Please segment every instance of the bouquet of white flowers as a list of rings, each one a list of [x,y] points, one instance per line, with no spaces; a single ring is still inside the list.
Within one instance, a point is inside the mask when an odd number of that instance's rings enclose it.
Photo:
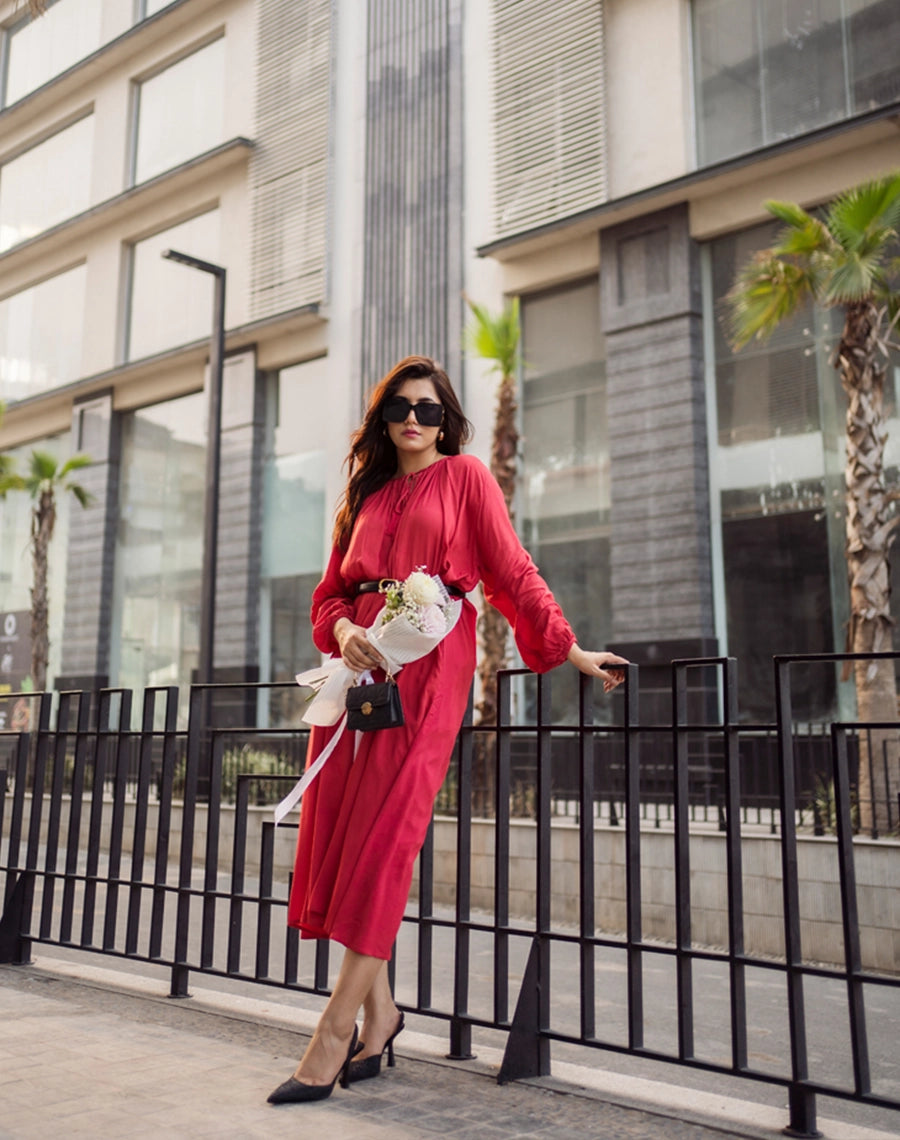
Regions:
[[[405,580],[384,587],[385,605],[366,632],[367,638],[385,660],[390,674],[394,675],[406,665],[425,656],[453,629],[461,614],[462,602],[450,596],[440,578],[427,574],[424,567],[418,567]],[[345,713],[346,692],[357,680],[357,675],[339,659],[332,659],[321,666],[296,675],[297,684],[313,688],[314,692],[303,720],[311,725],[326,726],[336,724]],[[341,734],[337,732],[289,795],[275,808],[276,823],[280,821],[301,797],[305,789],[331,754]],[[362,683],[372,682],[371,674],[367,671],[359,676]]]

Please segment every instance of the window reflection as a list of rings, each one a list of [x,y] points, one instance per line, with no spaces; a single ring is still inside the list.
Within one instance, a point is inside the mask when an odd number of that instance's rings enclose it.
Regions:
[[[698,116],[698,159],[703,165],[816,129],[828,123],[895,102],[900,95],[900,75],[896,66],[900,27],[900,8],[894,0],[818,0],[812,4],[805,0],[693,0],[694,53]]]
[[[220,38],[139,85],[137,134],[135,148],[134,181],[139,183],[179,164],[223,142],[225,137],[224,110],[225,60],[224,39]]]
[[[127,0],[48,0],[45,11],[40,17],[32,18],[26,15],[6,29],[6,61],[3,84],[3,106],[8,106],[53,79],[125,32],[134,24],[167,6],[173,0],[139,0],[138,4]]]
[[[122,416],[122,452],[113,604],[112,673],[116,684],[139,690],[149,685],[188,685],[198,662],[206,448],[206,398],[200,392]]]
[[[769,341],[732,354],[712,299],[707,300],[707,318],[714,323],[715,381],[718,448],[713,463],[713,495],[718,496],[721,515],[722,566],[728,653],[738,658],[739,708],[743,721],[768,722],[774,718],[771,661],[774,654],[801,652],[832,652],[839,648],[837,630],[841,623],[843,564],[841,401],[837,376],[828,361],[831,329],[808,307],[780,328]],[[719,302],[733,284],[738,270],[757,250],[771,245],[780,227],[768,224],[714,240],[709,247],[713,296]],[[792,682],[798,718],[819,718],[834,710],[837,694],[833,676],[819,671],[809,675],[798,669]]]
[[[522,401],[523,446],[522,485],[524,541],[583,644],[606,645],[610,638],[609,512],[610,498],[604,343],[599,322],[599,283],[595,279],[522,300],[524,378]],[[576,717],[577,699],[572,677],[561,675],[553,686],[554,717],[559,719]]]
[[[215,209],[137,243],[132,251],[132,276],[126,359],[134,360],[211,335],[213,278],[208,274],[162,258],[164,249],[173,248],[214,263],[219,263],[220,243],[219,213]]]
[[[312,592],[321,577],[326,516],[325,499],[326,451],[322,448],[321,423],[314,411],[327,384],[328,361],[324,358],[288,368],[270,379],[267,396],[267,444],[264,469],[264,508],[261,585],[261,675],[271,681],[290,681],[298,671],[317,665],[321,657],[312,642],[309,612]],[[272,693],[272,724],[291,723],[301,716],[304,696],[299,689]]]
[[[89,115],[4,165],[0,171],[0,250],[5,250],[88,208],[91,203],[91,161],[94,132],[94,117]]]
[[[12,402],[28,398],[76,379],[82,369],[82,345],[85,305],[86,267],[82,265],[0,301],[0,399]]]

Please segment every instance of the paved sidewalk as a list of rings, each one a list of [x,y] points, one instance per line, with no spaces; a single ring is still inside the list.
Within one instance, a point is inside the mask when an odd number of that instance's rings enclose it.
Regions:
[[[589,1071],[563,1065],[553,1080],[496,1085],[496,1056],[460,1065],[443,1060],[437,1040],[406,1032],[398,1043],[398,1066],[376,1080],[335,1092],[327,1101],[306,1105],[273,1107],[265,1103],[268,1092],[290,1074],[305,1043],[295,1010],[279,1009],[277,995],[259,1001],[205,991],[187,1001],[168,1001],[156,981],[41,956],[31,967],[0,967],[0,1140],[51,1140],[80,1137],[105,1140],[129,1137],[279,1138],[300,1129],[333,1140],[404,1140],[439,1136],[457,1140],[550,1140],[723,1140],[728,1136],[778,1136],[786,1114],[759,1105],[711,1097],[652,1082],[631,1082],[616,1095],[578,1086]],[[836,1140],[881,1140],[888,1133],[819,1121],[824,1133]],[[642,1107],[635,1102],[635,1093],[645,1093]]]

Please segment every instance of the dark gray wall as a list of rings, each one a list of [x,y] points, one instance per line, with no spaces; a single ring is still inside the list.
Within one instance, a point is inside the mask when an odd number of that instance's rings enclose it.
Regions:
[[[601,232],[601,311],[607,349],[608,409],[612,471],[611,552],[613,636],[617,643],[708,639],[714,635],[710,541],[708,467],[698,250],[689,235],[687,206],[669,209]]]
[[[462,189],[461,0],[368,0],[368,71],[365,180],[365,234],[361,370],[363,389],[367,389],[400,358],[414,352],[439,358],[454,379],[459,378],[462,317]]]

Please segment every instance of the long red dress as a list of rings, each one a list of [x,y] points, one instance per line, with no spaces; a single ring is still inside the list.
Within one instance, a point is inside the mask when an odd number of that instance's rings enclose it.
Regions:
[[[306,938],[328,937],[360,953],[388,960],[407,902],[415,861],[426,835],[435,798],[443,782],[464,714],[475,666],[475,609],[467,600],[457,625],[431,653],[403,668],[398,677],[406,723],[403,727],[361,734],[357,756],[353,757],[354,732],[347,732],[303,797],[288,920]],[[564,662],[576,638],[510,523],[500,488],[486,467],[473,456],[445,456],[419,473],[392,480],[364,502],[345,553],[335,549],[312,601],[313,640],[324,653],[339,654],[332,627],[341,616],[368,628],[384,603],[380,594],[355,595],[356,584],[385,577],[404,579],[419,566],[468,592],[482,580],[487,599],[510,620],[521,656],[531,670],[542,673]],[[313,728],[307,762],[316,757],[336,729]]]

